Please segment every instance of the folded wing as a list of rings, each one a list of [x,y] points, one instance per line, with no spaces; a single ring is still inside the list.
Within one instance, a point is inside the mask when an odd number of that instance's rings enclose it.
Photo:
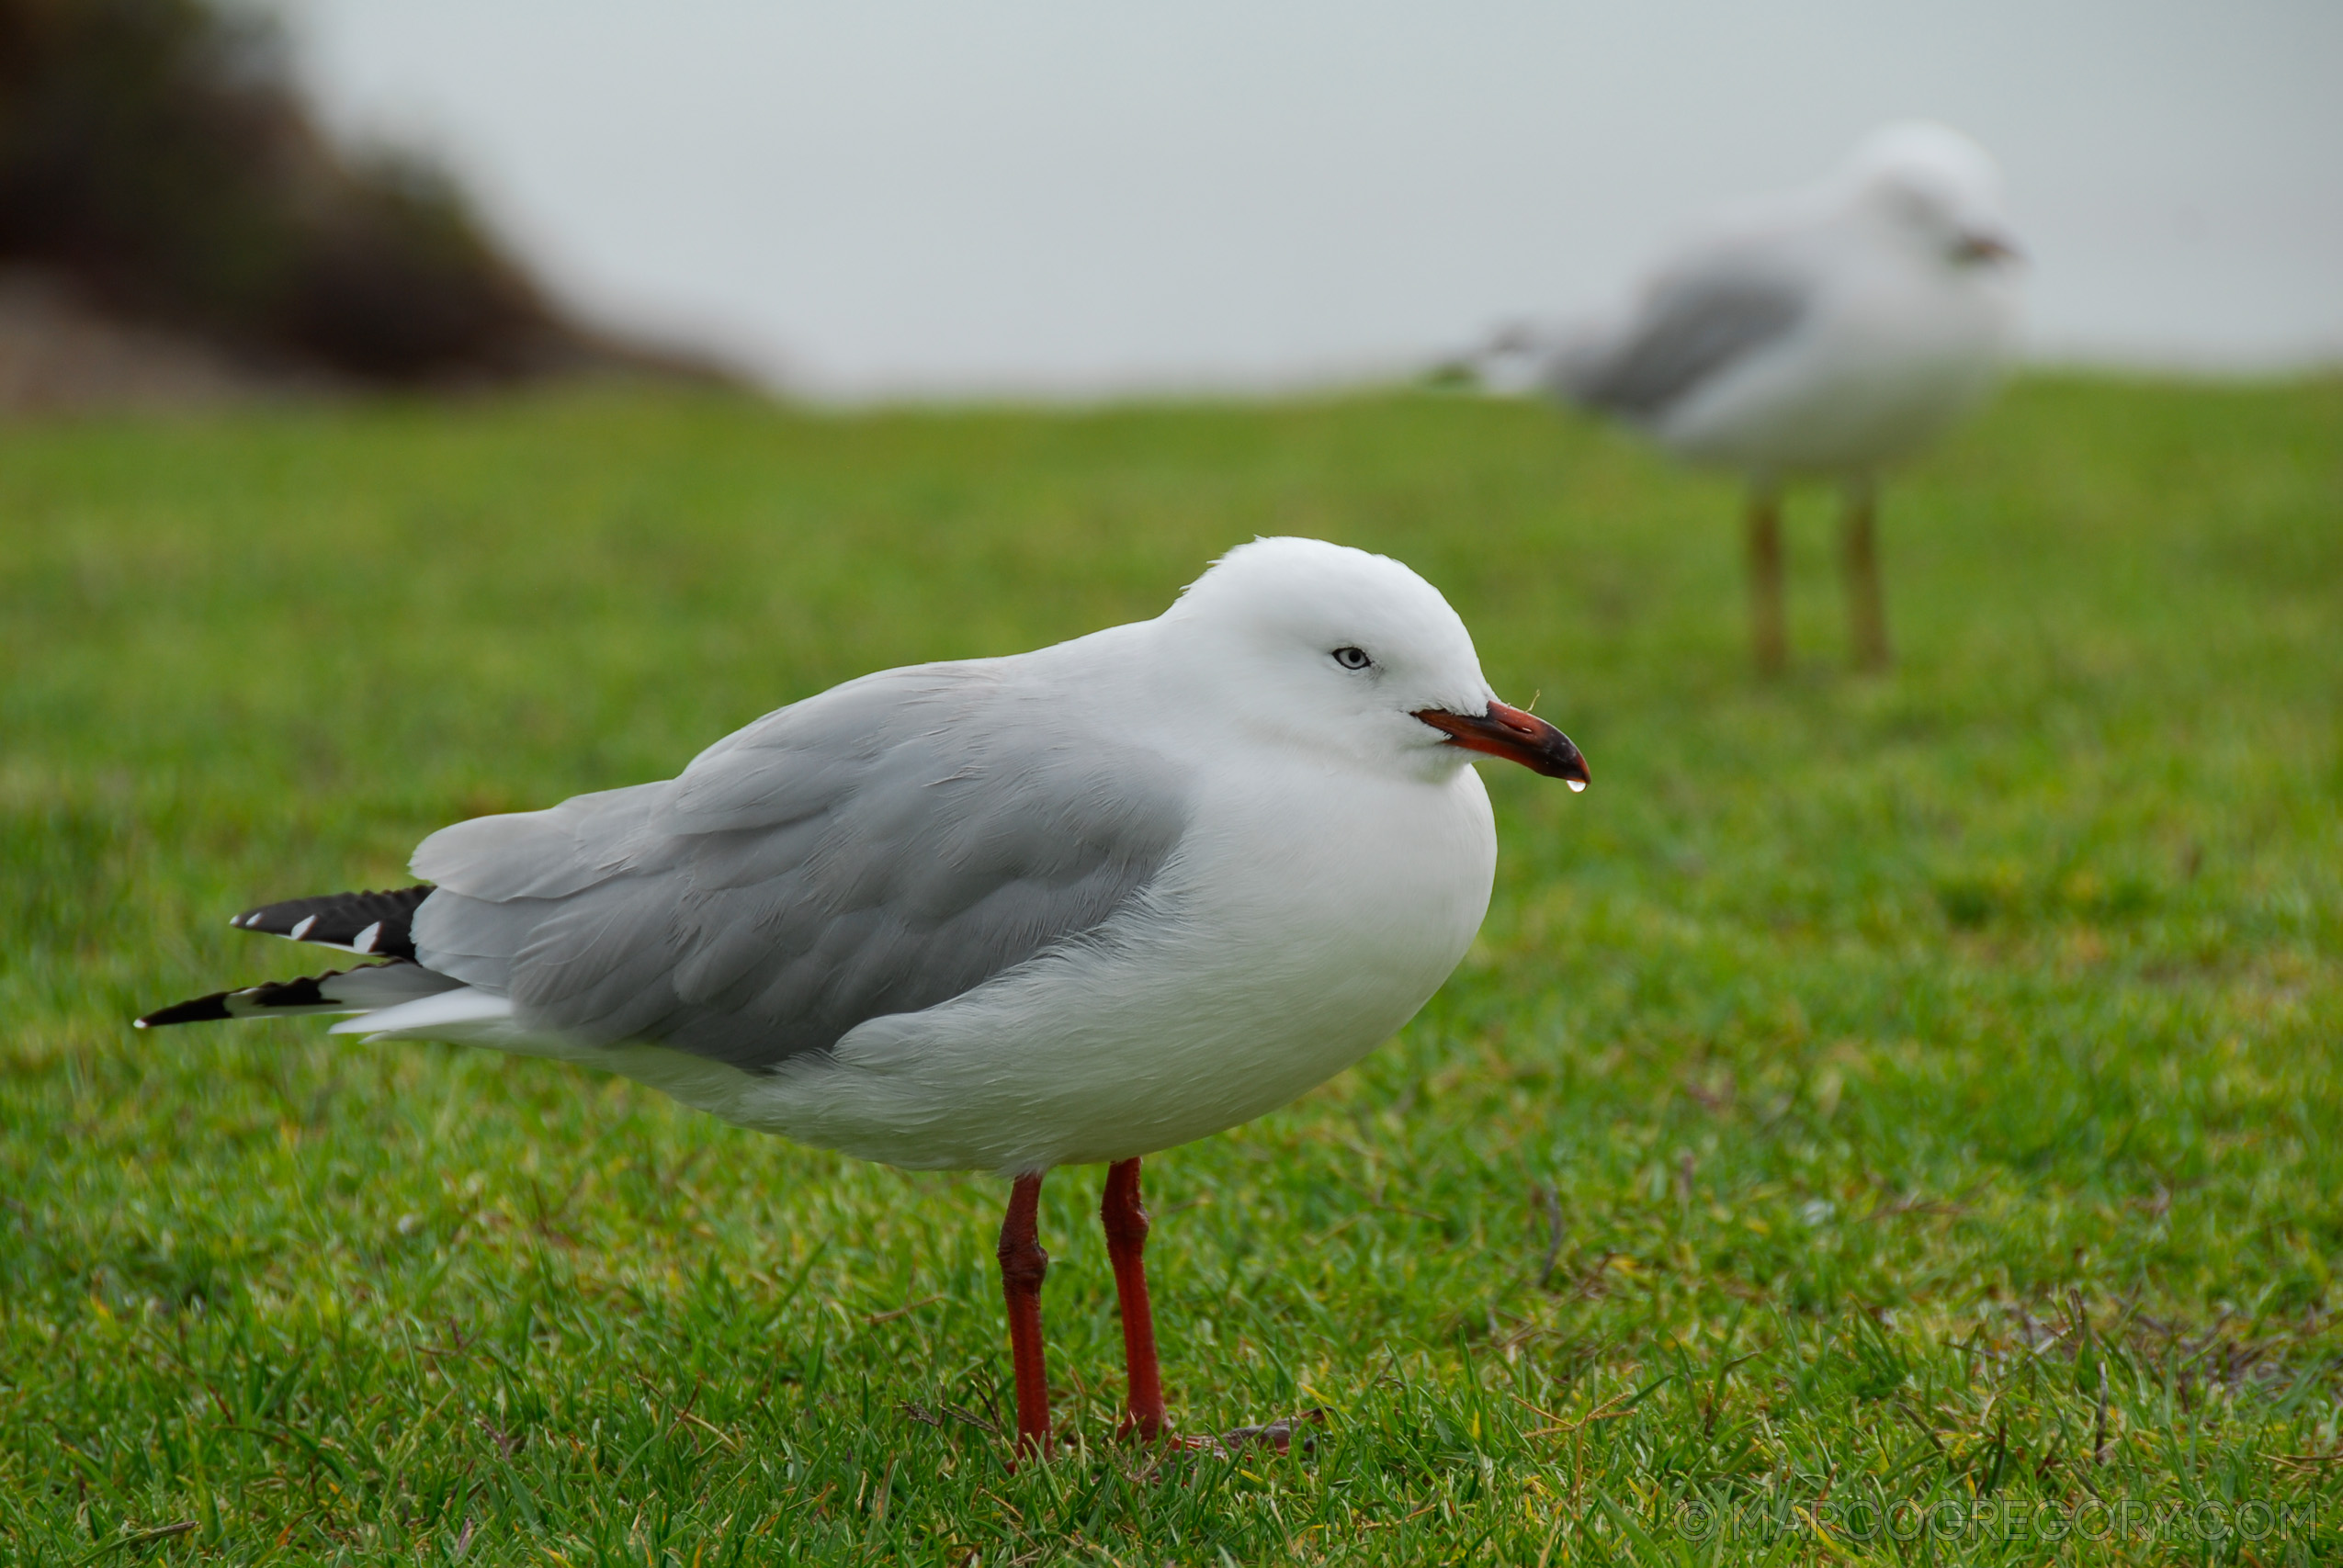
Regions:
[[[980,660],[894,671],[851,682],[764,717],[707,750],[675,780],[577,797],[546,811],[474,819],[435,833],[415,852],[414,873],[438,886],[414,918],[415,949],[426,967],[512,1000],[516,1024],[594,1044],[647,1040],[755,1071],[828,1046],[866,1019],[932,1007],[1098,925],[1155,877],[1179,841],[1188,813],[1181,770],[1108,734],[1094,715]]]
[[[1635,421],[1652,420],[1715,378],[1789,333],[1808,312],[1812,284],[1760,248],[1720,247],[1686,259],[1654,279],[1632,315],[1615,330],[1568,345],[1550,368],[1555,390],[1577,402]]]

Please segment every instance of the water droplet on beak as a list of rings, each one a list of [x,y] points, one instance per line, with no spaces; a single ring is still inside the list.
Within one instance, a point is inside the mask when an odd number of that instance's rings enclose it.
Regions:
[[[1565,781],[1570,790],[1574,793],[1582,793],[1587,787],[1587,784],[1582,781],[1573,779]]]

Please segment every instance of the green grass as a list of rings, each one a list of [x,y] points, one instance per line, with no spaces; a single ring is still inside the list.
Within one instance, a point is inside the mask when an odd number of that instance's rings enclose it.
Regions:
[[[0,431],[0,1545],[24,1563],[232,1562],[1339,1562],[2313,1561],[2343,1549],[2343,381],[2213,388],[2035,378],[1889,491],[1885,534],[1898,671],[1850,677],[1821,502],[1794,512],[1794,676],[1769,687],[1747,673],[1732,491],[1536,408],[1421,395],[1273,406],[808,416],[719,400],[594,397]],[[662,775],[746,718],[876,666],[1023,649],[1155,611],[1217,551],[1261,532],[1308,532],[1398,554],[1450,594],[1500,690],[1564,724],[1591,759],[1589,794],[1491,769],[1504,852],[1484,939],[1427,1012],[1360,1068],[1261,1122],[1149,1162],[1154,1274],[1176,1418],[1200,1430],[1325,1405],[1314,1454],[1153,1465],[1109,1442],[1120,1356],[1091,1171],[1060,1171],[1045,1190],[1052,1377],[1077,1446],[1011,1475],[990,1421],[1007,1401],[991,1179],[908,1176],[728,1129],[618,1080],[448,1047],[352,1044],[297,1021],[132,1034],[138,1010],[296,963],[223,920],[258,899],[398,881],[411,844],[446,820]]]

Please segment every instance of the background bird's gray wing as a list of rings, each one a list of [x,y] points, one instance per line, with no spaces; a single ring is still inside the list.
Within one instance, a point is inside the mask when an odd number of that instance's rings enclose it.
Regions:
[[[435,833],[415,852],[414,872],[439,886],[415,918],[418,954],[431,968],[514,998],[520,1021],[598,1043],[645,1039],[753,1070],[826,1047],[866,1019],[932,1007],[1101,922],[1154,877],[1178,841],[1187,819],[1185,774],[1159,755],[1115,740],[1062,699],[1022,685],[991,662],[918,667],[865,678],[768,716],[707,750],[673,781],[576,797],[547,811],[474,819]]]
[[[1564,347],[1552,367],[1551,379],[1557,393],[1581,404],[1633,419],[1653,418],[1736,363],[1792,332],[1807,310],[1812,288],[1786,269],[1745,254],[1726,252],[1672,269],[1655,281],[1632,318],[1618,332]]]

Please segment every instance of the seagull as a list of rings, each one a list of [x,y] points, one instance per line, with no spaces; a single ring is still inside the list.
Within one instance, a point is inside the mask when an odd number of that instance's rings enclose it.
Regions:
[[[1017,656],[916,665],[866,675],[769,714],[704,750],[675,777],[453,824],[424,839],[410,865],[422,886],[274,902],[231,924],[377,960],[347,969],[216,993],[146,1014],[139,1027],[300,1013],[348,1013],[333,1032],[462,1043],[582,1064],[630,1077],[735,1124],[901,1168],[989,1170],[1012,1182],[999,1250],[1016,1389],[1017,1454],[1047,1454],[1051,1438],[1039,1303],[1047,1261],[1036,1224],[1043,1175],[1058,1166],[1107,1164],[1102,1211],[1124,1328],[1127,1393],[1121,1431],[1154,1442],[1169,1435],[1143,1259],[1142,1157],[1255,1119],[1348,1067],[1403,1025],[1443,982],[1476,936],[1490,897],[1497,846],[1490,804],[1469,759],[1500,757],[1584,789],[1585,760],[1560,729],[1495,697],[1464,623],[1431,583],[1393,559],[1307,538],[1263,538],[1228,551],[1160,615]]]
[[[1631,309],[1544,348],[1543,381],[1560,398],[1637,426],[1681,458],[1745,474],[1755,660],[1763,672],[1785,665],[1780,497],[1784,482],[1811,476],[1839,480],[1846,493],[1842,543],[1855,664],[1876,671],[1891,661],[1875,547],[1876,477],[1881,468],[1915,451],[1990,392],[2015,335],[2017,246],[2005,218],[1998,172],[1987,152],[1959,131],[1930,122],[1904,122],[1877,130],[1824,182],[1799,192],[1741,203],[1650,272]],[[1539,351],[1520,331],[1500,336],[1497,352]]]

